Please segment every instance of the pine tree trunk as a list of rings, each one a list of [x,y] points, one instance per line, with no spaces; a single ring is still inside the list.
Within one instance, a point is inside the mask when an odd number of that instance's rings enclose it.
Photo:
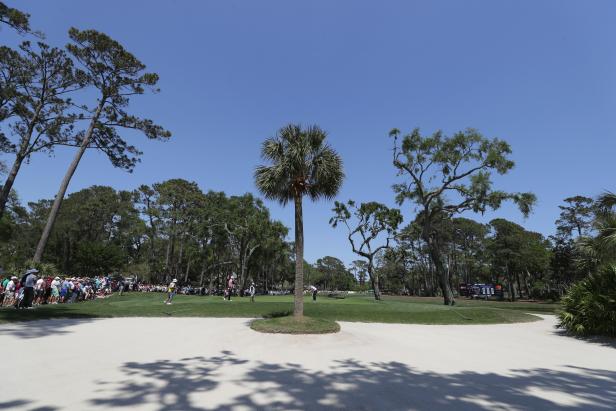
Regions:
[[[180,238],[180,245],[179,256],[178,261],[175,262],[174,267],[174,278],[178,278],[181,273],[181,267],[183,258],[184,244],[184,236],[183,232]]]
[[[519,272],[517,273],[516,274],[516,279],[518,291],[518,293],[520,296],[521,299],[522,297],[522,289],[521,285],[520,276]]]
[[[295,200],[295,266],[295,279],[294,302],[294,315],[297,319],[303,317],[303,260],[304,248],[303,225],[303,218],[302,199],[301,195],[296,195]]]
[[[0,193],[0,218],[2,217],[5,211],[7,202],[15,180],[18,172],[23,161],[24,157],[21,150],[17,154],[13,164],[5,182]]]
[[[509,289],[509,298],[511,302],[515,301],[515,291],[514,286],[513,277],[509,270],[509,265],[507,264],[506,266],[507,278]]]
[[[184,282],[185,284],[188,283],[189,273],[191,262],[190,258],[187,262],[187,264],[185,272]]]
[[[6,205],[15,180],[24,159],[26,158],[30,142],[35,125],[39,120],[40,112],[42,108],[42,104],[39,103],[30,121],[24,138],[22,137],[20,146],[10,171],[0,193],[0,218],[2,217],[6,209]]]
[[[42,256],[61,206],[64,197],[71,179],[75,172],[78,165],[90,142],[95,126],[98,121],[105,102],[102,98],[91,121],[80,147],[68,169],[63,179],[51,209],[44,229],[36,249],[33,261],[37,263],[41,261]]]
[[[204,262],[201,268],[200,279],[200,286],[203,287],[204,283],[204,277],[206,270],[206,263]]]

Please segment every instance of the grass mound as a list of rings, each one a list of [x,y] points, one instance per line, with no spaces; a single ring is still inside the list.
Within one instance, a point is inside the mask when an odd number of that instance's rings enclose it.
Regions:
[[[320,318],[304,317],[298,319],[292,316],[285,316],[253,320],[249,326],[254,330],[259,332],[268,333],[295,334],[318,334],[335,333],[339,331],[340,327],[336,322],[329,320]]]

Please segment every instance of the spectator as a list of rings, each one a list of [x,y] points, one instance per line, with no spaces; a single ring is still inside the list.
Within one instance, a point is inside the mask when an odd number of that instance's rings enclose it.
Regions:
[[[15,302],[15,295],[17,288],[18,279],[16,276],[12,276],[6,284],[7,285],[3,288],[5,289],[4,295],[5,295],[3,303],[4,306],[9,306],[14,304]]]
[[[29,269],[26,273],[24,282],[23,299],[21,305],[22,308],[32,308],[32,304],[34,299],[34,288],[38,279],[36,275],[39,271],[35,269]]]
[[[38,278],[35,284],[34,291],[34,297],[35,295],[34,303],[35,305],[39,305],[43,303],[44,299],[45,289],[46,289],[45,284],[45,280],[43,277],[39,277],[41,278]]]
[[[60,277],[56,276],[52,282],[50,287],[51,289],[50,303],[53,304],[57,304],[59,300],[60,294],[60,290],[61,284]]]

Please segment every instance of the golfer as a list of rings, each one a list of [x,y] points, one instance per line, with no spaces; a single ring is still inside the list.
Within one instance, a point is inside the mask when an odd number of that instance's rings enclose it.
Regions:
[[[312,297],[313,301],[316,301],[318,289],[314,286],[312,285],[311,284],[310,289],[312,293]]]
[[[232,275],[230,275],[228,279],[227,288],[227,297],[228,301],[231,301],[231,297],[234,290],[235,283],[234,279]]]
[[[177,279],[173,279],[173,281],[169,284],[167,292],[168,292],[168,297],[166,301],[164,303],[168,305],[172,304],[173,297],[175,296],[176,292]]]

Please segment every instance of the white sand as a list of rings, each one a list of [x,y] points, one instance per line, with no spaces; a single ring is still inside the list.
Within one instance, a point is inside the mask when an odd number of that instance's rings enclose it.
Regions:
[[[616,410],[616,350],[613,345],[581,341],[558,334],[554,329],[555,319],[546,315],[540,322],[513,325],[441,326],[341,323],[342,331],[337,334],[318,336],[267,335],[253,332],[242,319],[152,318],[81,320],[59,320],[0,325],[0,410],[93,410],[115,408],[130,410],[300,410],[323,409],[374,410],[584,410]]]

